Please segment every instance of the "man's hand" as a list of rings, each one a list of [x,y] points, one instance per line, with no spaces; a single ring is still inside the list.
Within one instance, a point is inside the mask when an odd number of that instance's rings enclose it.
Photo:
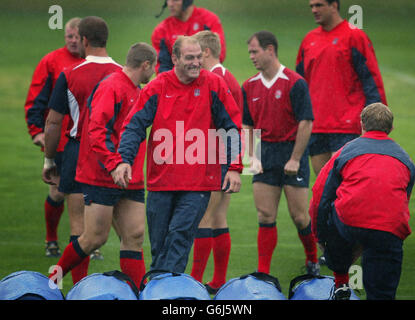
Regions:
[[[292,159],[291,159],[285,164],[284,168],[284,172],[286,175],[295,176],[298,174],[298,171],[300,167],[300,162],[296,160]]]
[[[59,181],[59,177],[57,173],[57,168],[54,159],[45,158],[44,167],[42,173],[42,178],[45,183],[52,185],[57,185]]]
[[[222,186],[222,190],[226,193],[235,193],[240,191],[241,183],[240,175],[239,172],[235,171],[229,171],[229,169],[225,176],[223,185]]]
[[[132,178],[132,169],[129,163],[120,163],[112,172],[111,170],[111,175],[115,184],[125,189],[128,187],[129,182]]]
[[[250,166],[249,170],[254,174],[256,174],[263,173],[263,169],[261,161],[255,157],[253,157],[250,161]]]
[[[38,134],[33,137],[32,142],[36,145],[41,147],[42,148],[44,147],[45,143],[45,134],[43,132]]]

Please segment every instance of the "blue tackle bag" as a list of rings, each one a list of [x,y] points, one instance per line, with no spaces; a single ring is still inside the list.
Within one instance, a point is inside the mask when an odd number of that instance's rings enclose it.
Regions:
[[[29,271],[17,271],[7,276],[0,281],[0,300],[63,300],[65,299],[63,294],[57,285],[47,277],[39,272]]]
[[[244,275],[238,278],[234,278],[230,280],[221,287],[215,296],[213,300],[287,300],[283,293],[281,292],[281,288],[278,279],[268,274],[257,272],[255,272],[250,274]]]
[[[160,270],[152,270],[144,275],[140,287],[140,291],[139,300],[211,300],[209,293],[203,284],[196,280],[188,274],[171,272]],[[148,282],[144,284],[147,278],[152,275],[153,275]]]
[[[290,282],[289,295],[289,300],[333,300],[334,293],[335,287],[334,277],[328,276],[322,276],[302,275],[295,278]],[[350,300],[360,300],[351,288],[351,293]]]
[[[66,300],[138,300],[139,291],[130,278],[125,274],[119,271],[115,270],[103,273],[95,273],[87,276],[75,284],[66,296]]]

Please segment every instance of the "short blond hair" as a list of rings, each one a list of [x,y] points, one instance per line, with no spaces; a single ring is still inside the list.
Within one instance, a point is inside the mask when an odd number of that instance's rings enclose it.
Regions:
[[[179,36],[175,42],[172,49],[172,54],[174,54],[179,60],[181,56],[181,50],[183,43],[198,44],[200,47],[200,45],[196,38],[195,38],[191,36]]]
[[[203,52],[206,48],[209,48],[211,52],[213,57],[217,59],[220,57],[221,47],[220,39],[218,34],[213,32],[209,30],[205,30],[197,33],[192,37],[196,38],[200,45]]]
[[[393,127],[393,121],[394,117],[391,111],[387,106],[382,103],[374,103],[369,105],[365,107],[361,113],[361,118],[363,129],[366,131],[380,131],[384,132],[388,134],[390,133]]]
[[[78,29],[80,21],[81,21],[81,18],[77,17],[74,17],[67,21],[67,23],[65,25],[65,31],[67,28],[74,29]]]

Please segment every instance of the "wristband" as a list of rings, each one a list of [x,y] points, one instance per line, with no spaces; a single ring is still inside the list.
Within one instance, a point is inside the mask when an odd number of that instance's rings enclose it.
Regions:
[[[54,159],[55,158],[46,158],[45,156],[44,163],[44,169],[49,169],[56,166]]]

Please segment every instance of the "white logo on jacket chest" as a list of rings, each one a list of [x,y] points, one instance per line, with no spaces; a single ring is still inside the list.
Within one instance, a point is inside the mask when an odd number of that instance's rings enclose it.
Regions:
[[[200,88],[199,90],[198,88],[194,90],[194,96],[196,97],[200,96]]]
[[[198,23],[194,23],[193,28],[194,32],[195,31],[199,30],[199,24]]]
[[[280,99],[282,95],[282,91],[278,89],[279,90],[276,90],[275,94],[275,98],[278,99]]]

